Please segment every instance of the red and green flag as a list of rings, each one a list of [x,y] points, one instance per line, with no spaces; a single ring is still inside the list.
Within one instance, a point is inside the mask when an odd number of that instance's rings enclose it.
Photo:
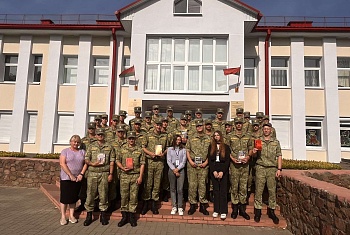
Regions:
[[[135,71],[134,66],[133,66],[129,68],[124,70],[124,72],[123,70],[119,76],[120,77],[128,77],[133,76],[135,75]]]

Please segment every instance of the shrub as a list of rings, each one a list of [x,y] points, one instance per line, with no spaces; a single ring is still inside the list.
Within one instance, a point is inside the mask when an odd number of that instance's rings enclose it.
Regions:
[[[16,152],[12,152],[0,151],[0,157],[15,157],[22,158],[26,157],[26,154],[24,153]]]
[[[315,169],[337,170],[339,170],[342,168],[338,165],[333,163],[317,161],[297,160],[293,160],[283,159],[283,163],[282,165],[284,169],[306,170]]]
[[[38,153],[34,156],[33,157],[33,158],[48,159],[59,159],[60,153],[50,153],[42,154]]]

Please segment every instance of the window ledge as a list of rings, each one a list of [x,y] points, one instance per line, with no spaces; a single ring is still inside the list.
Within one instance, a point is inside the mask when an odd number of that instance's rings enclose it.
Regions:
[[[9,144],[11,142],[0,142],[0,144]]]
[[[9,81],[1,81],[0,84],[16,84],[16,81],[13,82]]]
[[[42,83],[38,82],[30,82],[27,84],[32,85],[40,85]]]
[[[65,86],[76,86],[76,83],[63,83],[60,85]]]
[[[305,89],[308,90],[324,90],[324,87],[315,87],[305,86]]]
[[[120,86],[124,87],[129,87],[131,85],[127,84],[124,84]]]
[[[229,95],[229,92],[222,93],[212,92],[185,92],[177,91],[179,92],[173,91],[146,91],[143,93],[148,94],[168,94],[173,95],[171,94],[184,95]]]
[[[176,16],[186,16],[201,17],[202,15],[202,13],[175,13],[174,11],[173,15]]]
[[[108,84],[92,84],[89,86],[94,87],[108,87]]]
[[[271,86],[271,89],[291,89],[291,87],[289,86]]]
[[[324,147],[314,147],[306,146],[306,151],[316,151],[325,152],[326,151]]]
[[[338,90],[350,90],[350,87],[338,87]]]
[[[350,147],[341,147],[341,152],[350,152]]]
[[[67,145],[68,147],[69,143],[53,143],[53,145],[62,146]]]
[[[244,88],[259,88],[255,85],[244,85]]]
[[[23,144],[35,144],[35,142],[23,142]]]

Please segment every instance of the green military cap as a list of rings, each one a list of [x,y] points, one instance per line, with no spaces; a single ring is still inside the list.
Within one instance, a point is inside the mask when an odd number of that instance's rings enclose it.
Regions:
[[[142,111],[141,112],[141,107],[137,106],[138,107],[134,107],[134,113],[141,113]]]
[[[88,129],[96,129],[96,123],[94,122],[89,122],[88,125]]]
[[[95,130],[97,131],[95,132],[97,135],[102,134],[104,135],[105,133],[103,128],[99,128]]]
[[[127,136],[128,140],[130,138],[136,138],[136,132],[134,131],[131,131],[127,132]]]
[[[153,105],[152,108],[152,110],[157,109],[159,109],[159,105]]]
[[[269,115],[264,115],[263,118],[263,120],[269,120]]]
[[[195,113],[195,114],[200,113],[202,114],[202,109],[200,108],[196,108]]]
[[[256,119],[255,118],[252,122],[253,127],[254,125],[258,125],[259,127],[260,124],[258,120]]]
[[[124,110],[120,110],[119,115],[122,116],[126,116],[127,114],[128,113]]]
[[[162,118],[158,118],[154,120],[155,124],[162,124]]]
[[[112,116],[112,120],[119,120],[119,118],[120,116],[116,114]]]
[[[264,114],[263,112],[256,112],[256,118],[263,118]]]
[[[244,112],[243,115],[244,113],[244,118],[250,118],[250,112]]]
[[[152,114],[152,112],[150,111],[146,111],[145,114],[145,118],[151,118]]]
[[[212,125],[212,120],[210,119],[206,119],[205,121],[205,125],[210,125],[208,124]]]
[[[168,122],[169,120],[165,117],[160,119],[162,120],[160,121],[164,122]]]
[[[142,124],[142,120],[138,118],[136,120],[135,118],[134,124]]]
[[[192,111],[190,110],[186,110],[185,113],[185,115],[192,115]]]
[[[124,125],[117,125],[116,128],[117,133],[119,131],[125,131]]]
[[[225,121],[225,127],[227,125],[232,126],[232,122],[230,121]]]
[[[105,118],[108,119],[108,115],[107,114],[103,114],[102,113],[101,118]]]
[[[169,111],[173,111],[173,106],[169,105],[169,107],[168,105],[166,110]]]
[[[203,119],[195,119],[195,123],[196,127],[199,126],[203,126]]]
[[[237,123],[243,123],[244,122],[243,118],[239,117],[235,117],[234,120],[235,125]]]
[[[270,123],[266,123],[262,125],[264,126],[263,127],[267,126],[272,127],[272,124]]]
[[[215,113],[224,113],[224,109],[222,108],[217,108],[217,112]]]
[[[95,120],[101,120],[102,119],[101,115],[96,115],[94,119]]]
[[[182,116],[181,114],[180,120],[187,120],[187,117],[184,113]]]
[[[243,114],[244,110],[243,108],[237,108],[236,110],[236,114]]]

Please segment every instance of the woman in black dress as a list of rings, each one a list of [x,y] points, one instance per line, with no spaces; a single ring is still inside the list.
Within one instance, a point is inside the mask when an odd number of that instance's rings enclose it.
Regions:
[[[209,169],[211,179],[213,183],[214,201],[214,210],[213,217],[216,218],[220,213],[220,218],[225,220],[228,212],[227,193],[228,178],[230,161],[230,154],[231,152],[229,146],[224,143],[224,139],[220,131],[215,131],[210,145],[208,149]]]

